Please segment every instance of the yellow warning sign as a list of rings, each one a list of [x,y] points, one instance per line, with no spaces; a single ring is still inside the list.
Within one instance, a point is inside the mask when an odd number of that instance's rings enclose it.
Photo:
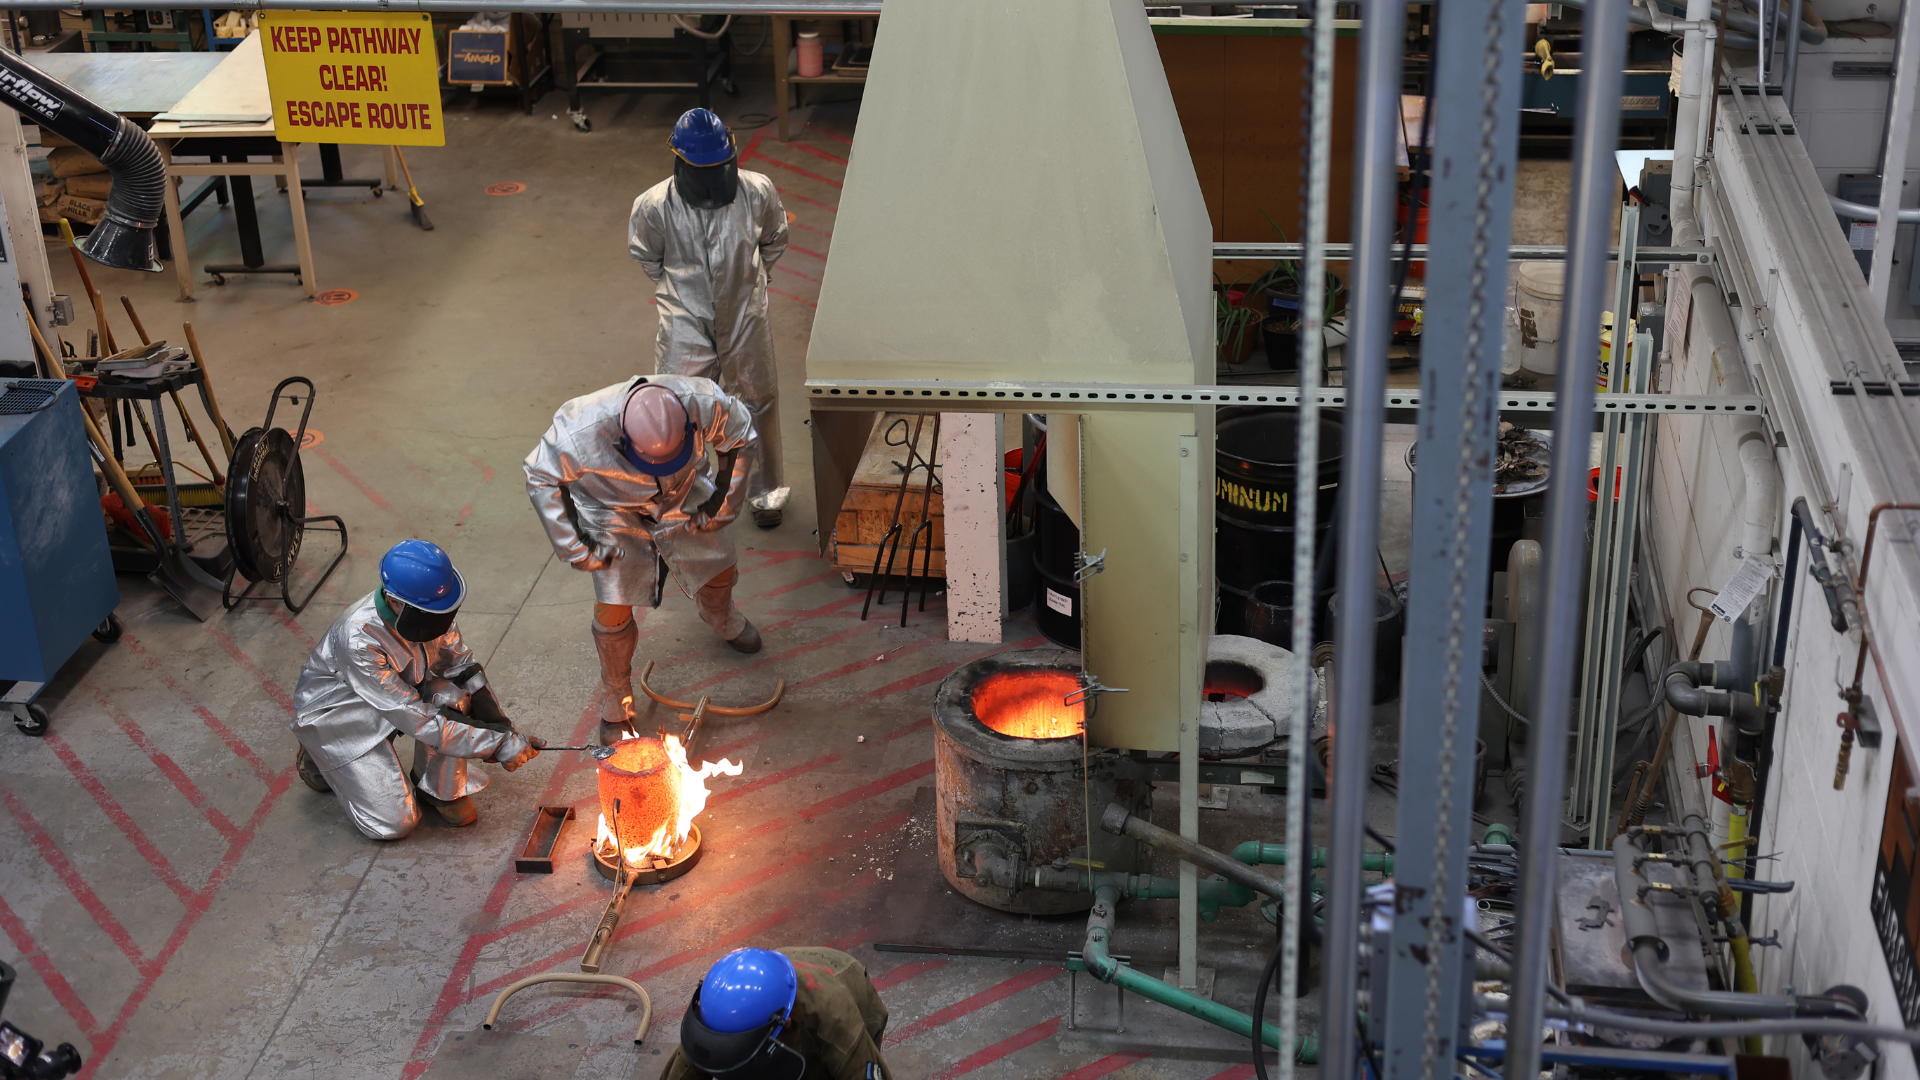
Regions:
[[[442,146],[445,142],[440,105],[436,49],[429,15],[422,13],[305,12],[272,10],[260,12],[262,43],[278,138],[284,142]]]

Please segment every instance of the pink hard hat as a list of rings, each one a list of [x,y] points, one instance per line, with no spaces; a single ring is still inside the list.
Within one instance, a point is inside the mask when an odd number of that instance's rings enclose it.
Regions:
[[[620,421],[631,461],[644,471],[657,475],[664,475],[679,471],[686,463],[692,426],[685,407],[674,392],[665,386],[643,382],[630,393],[623,407]]]

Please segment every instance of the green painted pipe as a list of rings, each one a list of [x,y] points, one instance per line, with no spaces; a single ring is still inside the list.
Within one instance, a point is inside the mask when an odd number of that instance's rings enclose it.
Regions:
[[[1488,826],[1483,837],[1482,843],[1489,845],[1513,845],[1516,837],[1511,827],[1497,822]]]
[[[1251,865],[1267,864],[1282,865],[1287,864],[1287,848],[1282,844],[1247,841],[1236,846],[1231,853],[1235,860]],[[1363,870],[1392,874],[1394,863],[1393,855],[1385,852],[1364,852],[1363,857]],[[1320,867],[1327,865],[1327,848],[1317,846],[1313,851],[1313,866]]]
[[[1250,1016],[1180,989],[1166,982],[1122,965],[1110,957],[1109,946],[1119,890],[1111,884],[1102,883],[1095,891],[1096,900],[1082,954],[1085,969],[1095,977],[1235,1033],[1246,1039],[1252,1039],[1253,1021]],[[1316,1038],[1302,1035],[1295,1038],[1296,1061],[1303,1064],[1318,1064],[1318,1043]],[[1281,1037],[1279,1029],[1263,1022],[1260,1034],[1265,1045],[1277,1048]]]
[[[1177,899],[1179,895],[1179,879],[1108,871],[1090,872],[1083,868],[1068,870],[1040,868],[1034,872],[1034,883],[1038,888],[1071,891],[1093,891],[1102,886],[1113,886],[1119,896],[1135,899]],[[1242,907],[1257,900],[1257,894],[1249,888],[1221,878],[1209,877],[1198,880],[1198,898],[1202,921],[1216,921],[1220,907]]]

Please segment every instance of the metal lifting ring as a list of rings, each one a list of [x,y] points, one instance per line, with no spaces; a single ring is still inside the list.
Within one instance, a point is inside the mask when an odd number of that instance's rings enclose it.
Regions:
[[[735,717],[754,715],[766,712],[778,705],[783,698],[786,685],[785,679],[779,680],[772,697],[763,703],[747,707],[728,707],[710,704],[703,697],[701,703],[689,703],[665,697],[650,687],[648,680],[654,667],[654,661],[649,661],[643,670],[639,683],[641,691],[654,702],[668,707],[691,712],[697,708],[702,708],[703,715],[711,715]]]

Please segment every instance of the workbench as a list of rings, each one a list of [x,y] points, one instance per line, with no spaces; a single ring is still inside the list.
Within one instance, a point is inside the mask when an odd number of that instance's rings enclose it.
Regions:
[[[231,267],[207,268],[212,272],[246,272],[295,273],[309,298],[318,292],[300,175],[299,144],[277,141],[260,36],[255,31],[166,111],[174,116],[267,117],[259,121],[204,122],[174,119],[157,120],[148,131],[160,149],[170,179],[192,176],[224,176],[232,186],[236,222],[241,234],[243,264]],[[261,251],[251,178],[255,176],[282,177],[288,195],[298,260],[298,266],[267,266]],[[177,236],[185,237],[178,183],[170,182],[165,190],[168,227]],[[174,258],[183,301],[193,298],[194,285],[190,259],[183,239]],[[207,157],[206,164],[178,162],[178,157]],[[265,163],[250,160],[256,156],[270,158]]]

